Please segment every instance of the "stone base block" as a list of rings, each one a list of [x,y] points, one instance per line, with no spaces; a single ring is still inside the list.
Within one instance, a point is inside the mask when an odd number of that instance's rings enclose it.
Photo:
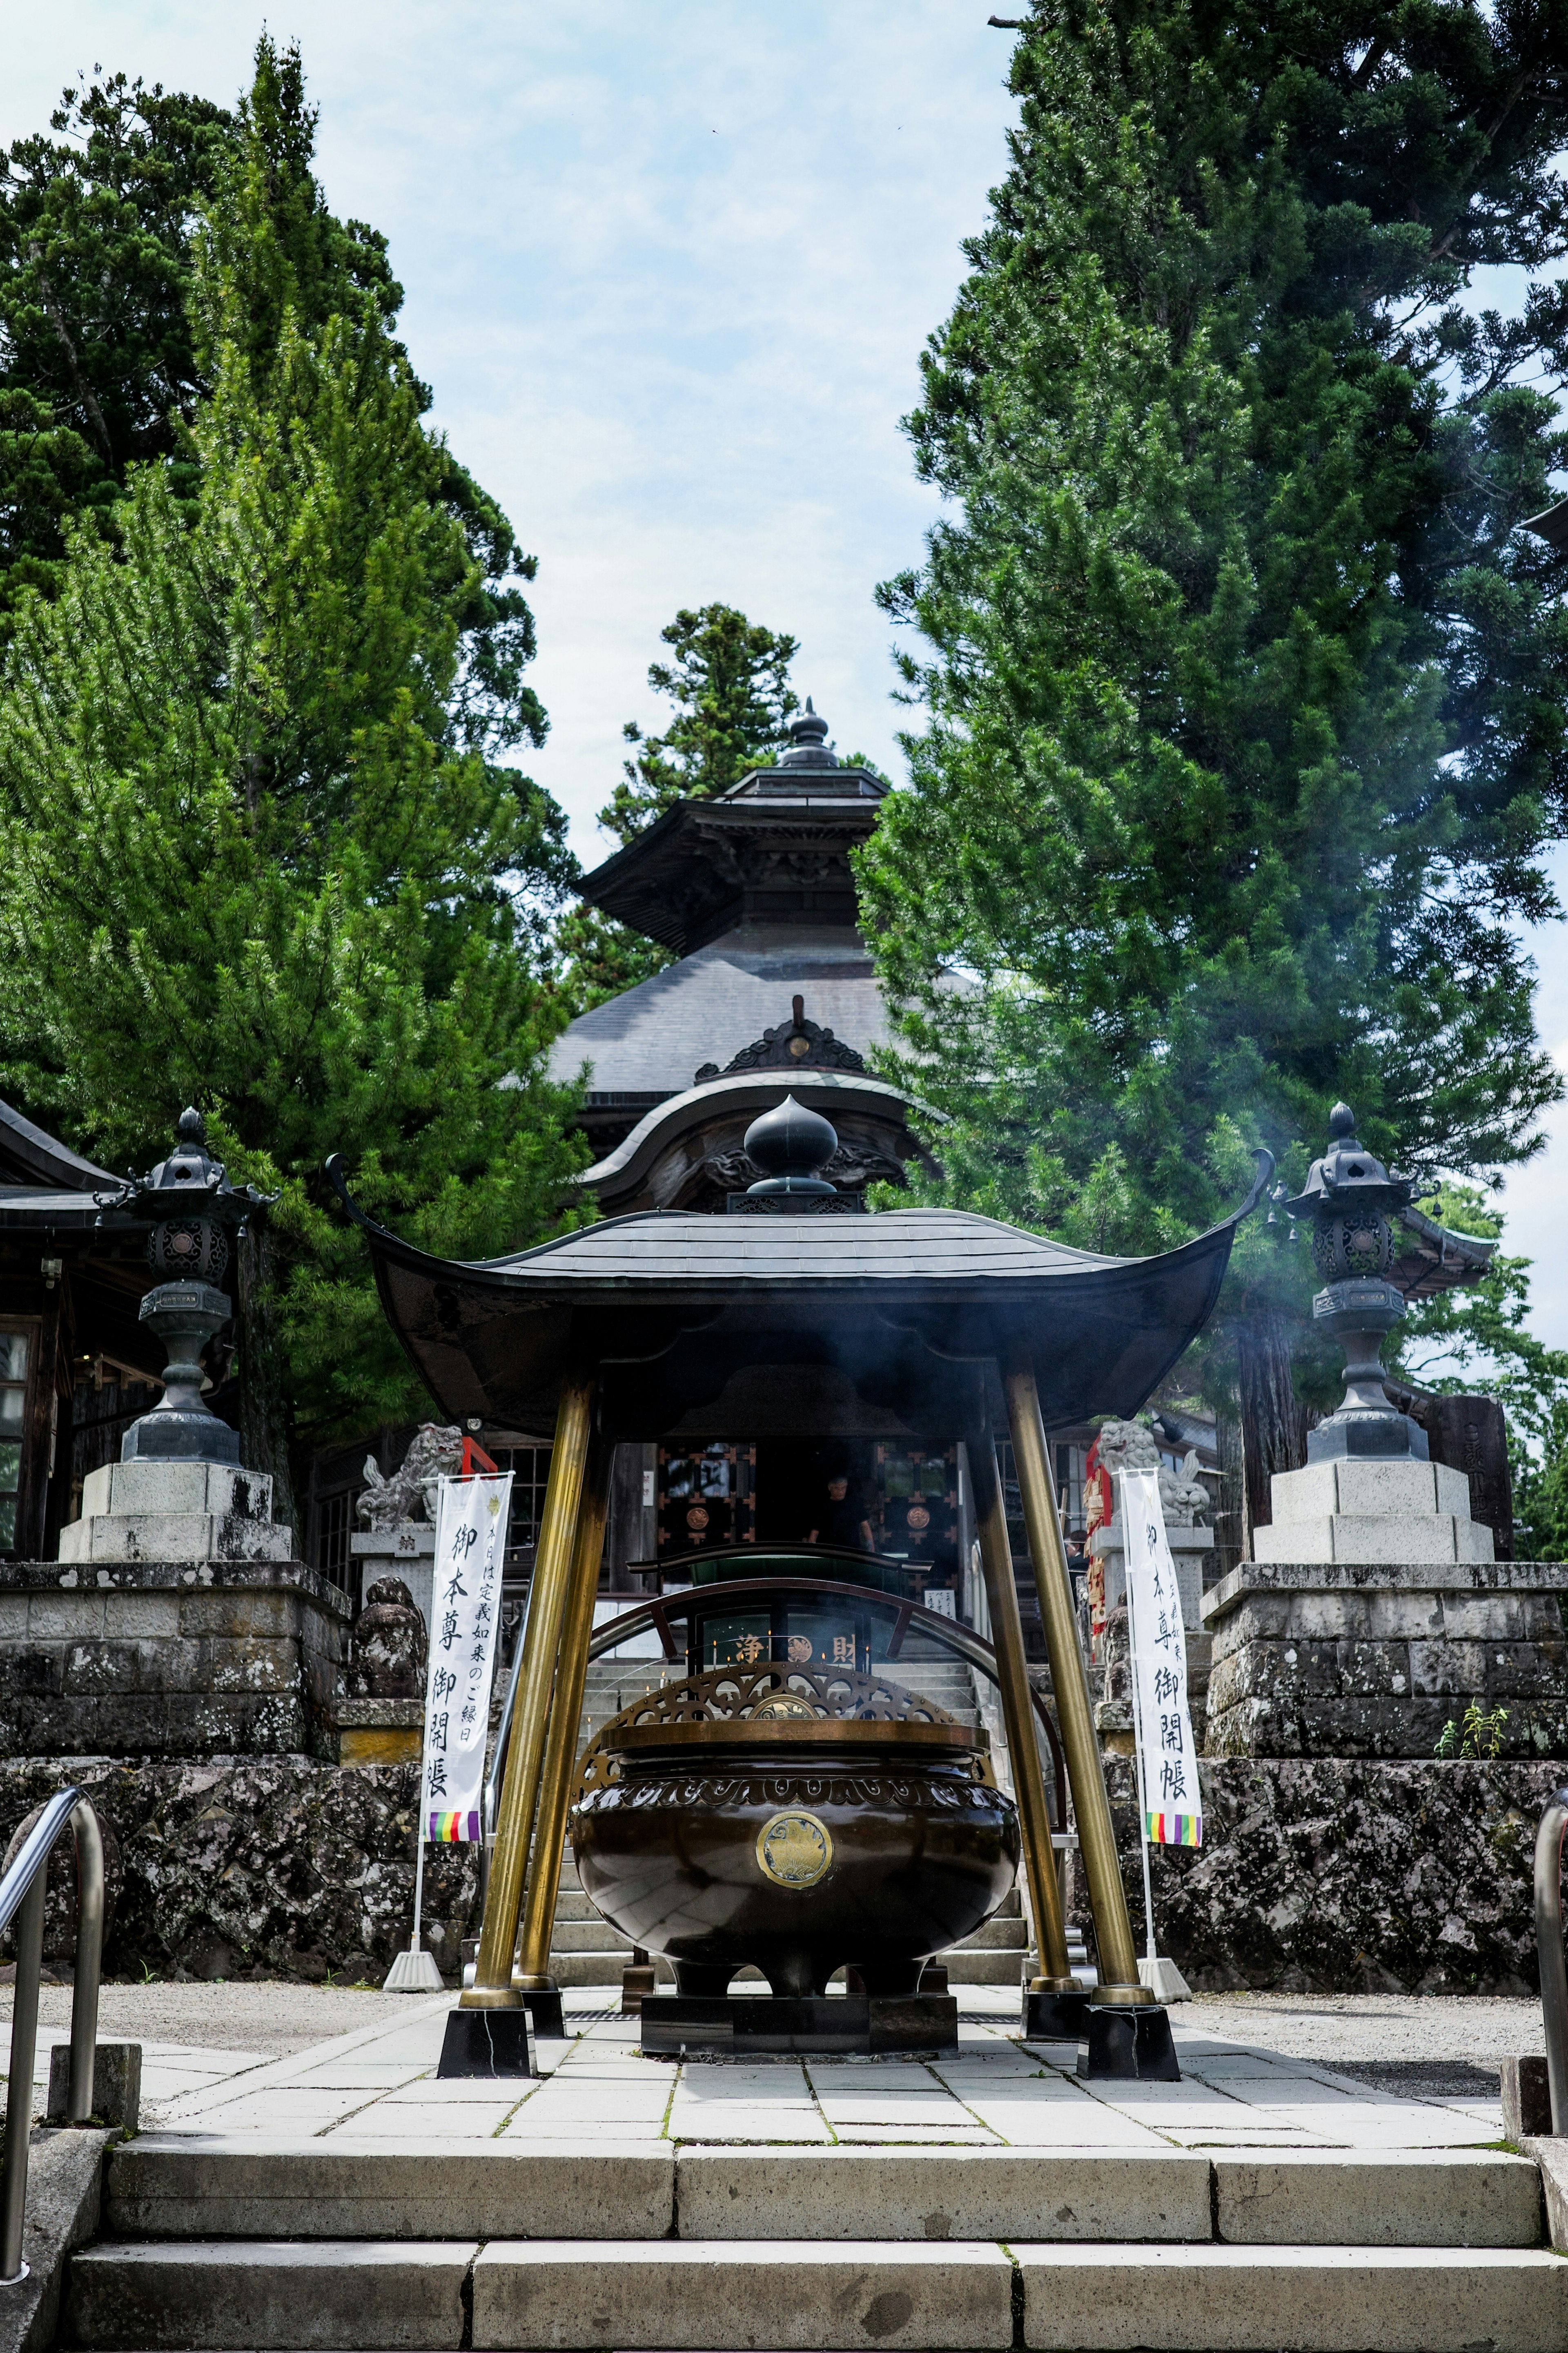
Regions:
[[[530,2014],[526,2008],[489,2010],[457,2008],[448,2015],[437,2074],[439,2079],[493,2079],[508,2081],[532,2077],[537,2073]]]
[[[1331,1514],[1292,1519],[1256,1527],[1253,1537],[1254,1556],[1258,1562],[1304,1562],[1415,1566],[1454,1562],[1489,1562],[1493,1556],[1493,1531],[1488,1526],[1451,1514],[1415,1515]]]
[[[1473,2353],[1481,2345],[1517,2353],[1557,2353],[1568,2326],[1568,2263],[1536,2250],[1245,2246],[1134,2247],[1110,2245],[1046,2249],[1016,2245],[1025,2296],[1024,2345],[1045,2353],[1128,2353],[1154,2346],[1168,2353],[1254,2353],[1286,2347],[1326,2353]]]
[[[1351,1458],[1311,1461],[1303,1469],[1274,1475],[1270,1483],[1273,1523],[1253,1532],[1256,1560],[1381,1564],[1491,1561],[1494,1550],[1492,1530],[1473,1521],[1468,1474],[1429,1461]]]
[[[1078,2046],[1077,2074],[1085,2080],[1174,2083],[1182,2080],[1167,2012],[1155,2003],[1126,2006],[1091,2001],[1086,2010],[1086,2023]]]
[[[952,2240],[932,2244],[843,2241],[817,2245],[773,2237],[748,2240],[642,2242],[584,2248],[569,2240],[489,2243],[473,2266],[473,2347],[512,2348],[727,2348],[748,2340],[787,2353],[817,2353],[821,2348],[1003,2348],[1013,2344],[1013,2266],[1000,2245]]]
[[[1233,2244],[1521,2248],[1541,2244],[1540,2180],[1529,2159],[1491,2150],[1286,2149],[1213,2154],[1217,2237]]]
[[[141,1460],[105,1465],[89,1473],[83,1482],[82,1517],[108,1514],[205,1514],[251,1520],[268,1526],[272,1521],[272,1479],[269,1475],[208,1461]]]
[[[142,2047],[135,2042],[99,2043],[95,2048],[91,2100],[91,2120],[98,2124],[121,2127],[133,2133],[139,2129]],[[49,2123],[63,2124],[67,2121],[70,2053],[68,2043],[57,2043],[51,2048],[47,2116]]]
[[[663,2239],[673,2226],[676,2155],[672,2142],[623,2143],[592,2137],[540,2144],[502,2137],[478,2144],[433,2142],[412,2126],[406,2140],[333,2138],[279,2147],[255,2134],[204,2135],[194,2147],[184,2136],[146,2134],[113,2151],[108,2176],[108,2226],[114,2234],[137,2238],[366,2240],[405,2237],[422,2230],[439,2237],[566,2236],[584,2240]]]
[[[99,2245],[73,2259],[67,2296],[68,2340],[82,2348],[147,2348],[198,2346],[220,2353],[263,2347],[283,2353],[351,2353],[366,2348],[457,2348],[466,2341],[462,2290],[478,2242],[457,2241],[188,2242]]]
[[[265,1525],[248,1518],[198,1513],[140,1513],[84,1517],[61,1528],[58,1556],[63,1563],[87,1564],[144,1561],[288,1561],[294,1557],[293,1529],[284,1525]]]
[[[952,1996],[700,1997],[654,1995],[641,2004],[641,2049],[644,2056],[738,2058],[792,2054],[844,2055],[950,2051],[957,2048],[957,2000]]]
[[[79,1563],[149,1560],[208,1560],[282,1561],[293,1557],[292,1529],[272,1521],[272,1477],[214,1461],[188,1460],[135,1460],[100,1466],[84,1480],[81,1516],[60,1532],[59,1559]]]
[[[334,1715],[338,1731],[340,1762],[344,1767],[417,1763],[422,1753],[424,1704],[420,1699],[338,1698],[334,1703]]]

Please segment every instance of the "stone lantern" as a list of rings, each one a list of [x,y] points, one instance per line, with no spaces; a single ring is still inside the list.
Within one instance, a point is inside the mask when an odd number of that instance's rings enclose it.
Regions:
[[[1414,1180],[1391,1172],[1358,1142],[1352,1109],[1342,1102],[1330,1113],[1330,1148],[1312,1165],[1303,1193],[1285,1204],[1289,1213],[1310,1231],[1314,1264],[1326,1282],[1312,1302],[1314,1324],[1343,1345],[1346,1356],[1344,1397],[1335,1413],[1308,1435],[1309,1464],[1352,1458],[1427,1461],[1429,1453],[1426,1433],[1391,1404],[1384,1388],[1379,1343],[1405,1312],[1404,1295],[1388,1278],[1396,1253],[1391,1214],[1408,1206],[1415,1190]]]
[[[229,1262],[232,1241],[272,1197],[232,1186],[224,1165],[208,1155],[202,1115],[192,1107],[181,1113],[174,1147],[146,1176],[131,1176],[116,1191],[98,1197],[100,1208],[148,1221],[147,1261],[162,1280],[142,1298],[139,1316],[167,1351],[163,1400],[132,1424],[122,1439],[120,1462],[91,1471],[83,1482],[82,1516],[61,1530],[61,1561],[285,1561],[292,1557],[293,1530],[272,1520],[270,1476],[241,1468],[238,1433],[212,1412],[202,1396],[202,1353],[231,1314],[230,1300],[217,1285]]]
[[[176,1147],[146,1176],[133,1178],[100,1206],[153,1219],[146,1247],[148,1265],[165,1279],[142,1299],[140,1318],[166,1348],[165,1394],[159,1406],[132,1424],[122,1441],[121,1461],[200,1461],[238,1465],[238,1434],[212,1413],[203,1399],[201,1354],[231,1314],[229,1299],[216,1285],[230,1261],[230,1235],[242,1233],[250,1216],[270,1198],[249,1187],[238,1192],[205,1146],[205,1122],[195,1108],[186,1108],[178,1120]]]

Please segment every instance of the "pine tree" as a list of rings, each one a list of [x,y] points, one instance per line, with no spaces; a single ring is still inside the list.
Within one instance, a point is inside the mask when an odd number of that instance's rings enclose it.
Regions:
[[[785,723],[799,704],[786,676],[799,645],[792,636],[775,634],[736,610],[717,602],[695,610],[682,609],[660,633],[675,658],[649,665],[648,686],[676,704],[676,715],[662,734],[647,735],[635,721],[625,723],[623,737],[636,748],[606,807],[599,812],[600,821],[626,842],[679,798],[710,797],[731,787],[750,768],[771,764],[771,754],[784,743]]]
[[[636,722],[626,723],[622,735],[636,748],[598,820],[627,843],[679,799],[706,797],[725,791],[750,769],[769,764],[784,739],[785,722],[799,704],[786,678],[798,641],[759,626],[733,608],[716,602],[697,610],[682,609],[660,634],[675,659],[649,665],[648,687],[674,701],[677,713],[662,734],[648,736]],[[672,958],[662,945],[588,905],[579,904],[556,927],[563,998],[574,1017],[663,970]]]
[[[1456,0],[1272,10],[1047,0],[1028,17],[1012,65],[1021,123],[953,314],[925,353],[923,404],[910,422],[921,473],[953,501],[920,570],[888,585],[884,606],[929,641],[904,667],[926,726],[906,739],[912,773],[860,860],[871,934],[942,1130],[947,1195],[1103,1249],[1158,1249],[1208,1223],[1260,1141],[1299,1178],[1336,1095],[1352,1102],[1370,1146],[1423,1174],[1485,1172],[1529,1152],[1535,1116],[1561,1088],[1532,1032],[1530,967],[1514,926],[1553,911],[1539,857],[1568,807],[1568,561],[1521,530],[1568,452],[1550,390],[1568,368],[1568,288],[1536,283],[1520,319],[1472,314],[1459,298],[1480,263],[1545,264],[1568,243],[1568,192],[1552,157],[1561,143],[1562,12]],[[1310,1271],[1259,1234],[1239,1250],[1232,1291],[1257,1511],[1267,1516],[1267,1472],[1300,1458],[1307,1403],[1289,1377]],[[943,978],[955,963],[975,977],[967,995]]]
[[[235,153],[195,249],[194,340],[208,384],[187,428],[190,498],[167,463],[132,464],[108,533],[74,522],[55,600],[25,599],[0,691],[0,1029],[5,1081],[108,1158],[146,1163],[186,1100],[201,1103],[236,1172],[283,1195],[269,1220],[271,1266],[252,1256],[238,1270],[246,1459],[282,1474],[288,1430],[316,1438],[411,1409],[417,1394],[381,1316],[359,1244],[328,1212],[319,1176],[328,1152],[344,1151],[367,1206],[437,1250],[476,1254],[523,1244],[554,1227],[584,1148],[569,1133],[574,1096],[546,1082],[543,1059],[563,1017],[541,972],[545,936],[535,909],[570,873],[561,811],[500,755],[542,733],[542,712],[517,677],[532,642],[510,526],[419,421],[427,399],[394,336],[384,282],[353,283],[310,173],[312,129],[296,59],[262,44]]]

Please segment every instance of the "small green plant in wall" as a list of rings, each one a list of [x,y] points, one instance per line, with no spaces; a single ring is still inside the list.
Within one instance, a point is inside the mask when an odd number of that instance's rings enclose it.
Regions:
[[[1500,1756],[1510,1712],[1501,1706],[1484,1712],[1478,1702],[1471,1700],[1461,1722],[1452,1717],[1447,1721],[1434,1751],[1438,1758],[1494,1759]]]

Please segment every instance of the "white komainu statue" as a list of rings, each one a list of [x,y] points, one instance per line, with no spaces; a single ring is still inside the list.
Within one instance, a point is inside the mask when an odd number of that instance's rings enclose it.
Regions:
[[[1113,1475],[1122,1470],[1159,1469],[1159,1490],[1165,1521],[1168,1526],[1194,1526],[1205,1516],[1211,1498],[1199,1477],[1196,1450],[1189,1451],[1177,1472],[1162,1464],[1156,1440],[1143,1424],[1112,1418],[1101,1424],[1098,1438],[1100,1461],[1112,1476],[1112,1497],[1120,1501]]]
[[[457,1475],[462,1463],[462,1432],[458,1427],[426,1424],[419,1428],[400,1467],[389,1477],[384,1477],[372,1456],[363,1464],[367,1486],[357,1501],[357,1513],[374,1532],[385,1533],[414,1518],[416,1505],[422,1500],[426,1519],[434,1525],[437,1515],[438,1478]]]

